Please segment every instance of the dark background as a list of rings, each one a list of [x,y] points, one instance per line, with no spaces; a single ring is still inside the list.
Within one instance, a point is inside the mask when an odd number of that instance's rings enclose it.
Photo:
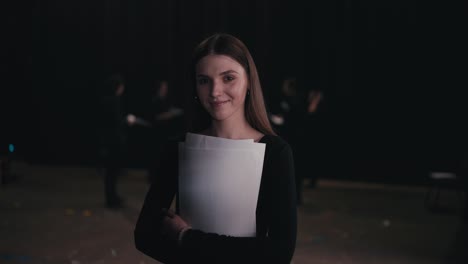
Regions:
[[[161,77],[169,78],[173,99],[182,107],[187,73],[187,65],[193,48],[200,40],[214,32],[228,32],[241,38],[250,49],[258,67],[267,102],[273,101],[285,76],[296,74],[305,88],[320,88],[325,92],[327,109],[324,128],[326,132],[321,140],[326,144],[328,176],[351,179],[414,183],[423,183],[428,169],[452,169],[466,149],[466,66],[466,4],[409,0],[385,1],[353,1],[219,0],[190,1],[174,0],[149,1],[107,0],[103,1],[38,1],[26,2],[12,1],[1,4],[2,30],[1,70],[3,77],[0,94],[1,146],[4,154],[8,144],[15,143],[16,157],[39,163],[95,165],[96,121],[95,115],[97,90],[109,74],[119,72],[126,78],[126,97],[129,110],[138,114],[154,80]],[[145,154],[134,147],[128,165],[138,167]],[[142,145],[137,127],[132,133],[132,144]]]

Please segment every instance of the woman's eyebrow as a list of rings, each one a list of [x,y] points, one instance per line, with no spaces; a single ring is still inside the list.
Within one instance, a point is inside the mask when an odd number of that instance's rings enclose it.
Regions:
[[[229,70],[222,72],[219,74],[220,76],[222,75],[231,74],[231,73],[240,74],[236,71],[232,70]],[[209,77],[208,75],[204,74],[200,74],[202,73],[196,75],[197,79],[199,77]]]
[[[222,72],[218,75],[223,75],[227,74],[234,73],[238,74],[239,73],[233,70],[228,70],[223,72]]]

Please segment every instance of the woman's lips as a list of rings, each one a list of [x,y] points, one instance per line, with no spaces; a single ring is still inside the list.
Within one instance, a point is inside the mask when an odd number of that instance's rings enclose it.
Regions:
[[[222,101],[210,102],[210,104],[214,107],[219,107],[223,105],[229,101],[227,99],[226,101]]]

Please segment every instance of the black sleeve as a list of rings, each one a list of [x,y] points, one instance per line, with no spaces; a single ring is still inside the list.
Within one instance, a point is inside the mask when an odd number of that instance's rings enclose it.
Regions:
[[[162,208],[169,208],[176,192],[177,186],[177,161],[178,159],[177,144],[173,142],[166,145],[157,174],[147,194],[134,231],[134,236],[136,248],[145,254],[164,263],[174,263],[178,262],[177,258],[178,254],[177,244],[161,234],[161,227],[163,214],[161,214]]]
[[[212,263],[290,263],[295,249],[297,226],[297,213],[296,209],[293,159],[291,149],[287,144],[280,148],[276,148],[266,157],[263,171],[261,191],[263,198],[268,204],[260,206],[270,209],[264,210],[261,217],[265,219],[267,234],[255,237],[233,237],[203,232],[199,230],[189,230],[185,235],[181,246],[163,236],[160,231],[162,217],[160,213],[162,208],[168,208],[177,189],[177,147],[170,147],[172,151],[166,154],[162,164],[162,168],[156,180],[152,185],[147,195],[135,229],[135,243],[138,250],[164,263],[189,263],[193,262]]]
[[[270,208],[264,217],[267,224],[267,232],[266,236],[249,237],[233,237],[203,232],[199,230],[191,230],[187,231],[182,242],[181,252],[186,260],[205,263],[290,263],[294,252],[296,240],[297,228],[297,213],[295,197],[295,190],[293,158],[289,145],[283,144],[281,148],[277,148],[270,156],[264,165],[263,175],[267,180],[262,180],[262,185],[267,183],[268,187],[264,191],[266,194],[266,199],[261,199],[268,203],[265,207]]]

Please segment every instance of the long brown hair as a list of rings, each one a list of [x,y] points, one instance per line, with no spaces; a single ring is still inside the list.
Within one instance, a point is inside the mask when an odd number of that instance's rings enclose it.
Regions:
[[[248,87],[250,95],[246,96],[245,107],[245,114],[247,122],[255,129],[266,135],[276,135],[269,121],[264,101],[263,94],[257,70],[255,64],[251,55],[244,43],[237,38],[231,35],[223,33],[218,33],[209,37],[204,40],[195,48],[190,66],[190,82],[192,86],[191,92],[191,99],[193,107],[189,113],[194,116],[190,120],[190,130],[197,132],[207,128],[209,126],[211,119],[208,113],[204,110],[196,99],[196,83],[195,72],[196,64],[204,57],[211,54],[229,56],[240,64],[244,69],[248,76]]]

